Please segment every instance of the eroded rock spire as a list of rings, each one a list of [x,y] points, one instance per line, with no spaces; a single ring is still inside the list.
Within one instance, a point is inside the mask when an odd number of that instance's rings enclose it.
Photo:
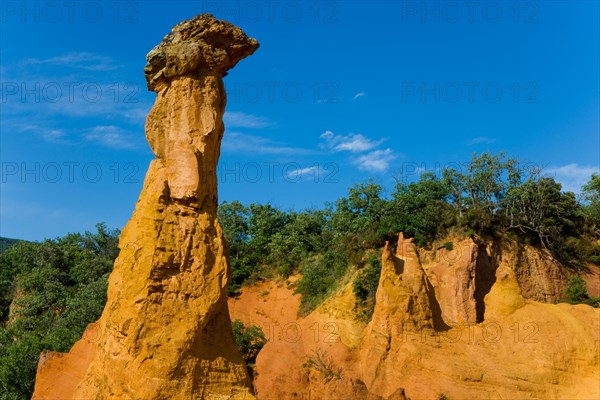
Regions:
[[[34,398],[145,399],[251,399],[251,383],[244,363],[234,343],[225,295],[230,269],[221,228],[217,220],[217,187],[216,168],[224,129],[222,120],[226,99],[222,78],[237,62],[253,53],[258,47],[257,41],[246,36],[241,29],[206,14],[178,24],[148,55],[145,71],[149,89],[157,93],[156,101],[146,120],[146,136],[156,157],[151,163],[135,210],[120,238],[120,252],[109,280],[108,301],[100,319],[93,327],[95,334],[84,336],[68,355],[45,356],[45,363],[40,363]],[[57,368],[62,369],[63,383],[48,378]]]

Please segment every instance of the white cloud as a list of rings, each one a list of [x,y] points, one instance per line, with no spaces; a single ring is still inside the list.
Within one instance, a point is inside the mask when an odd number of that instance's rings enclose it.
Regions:
[[[119,127],[112,125],[102,125],[92,128],[91,130],[84,134],[84,138],[88,141],[100,144],[101,145],[107,147],[119,149],[132,149],[136,147],[127,133]]]
[[[388,148],[383,150],[377,150],[373,151],[361,156],[357,157],[354,161],[355,164],[359,169],[372,172],[382,172],[386,171],[389,167],[391,162],[396,158],[392,153],[391,149]]]
[[[55,129],[43,127],[34,123],[9,123],[2,126],[3,129],[9,128],[10,131],[19,132],[29,133],[33,134],[38,135],[44,140],[48,142],[65,144],[69,143],[67,137],[69,132],[64,129]]]
[[[562,184],[563,191],[571,191],[577,193],[581,192],[581,187],[586,184],[594,173],[600,173],[600,167],[585,166],[581,166],[575,163],[571,163],[566,165],[546,168],[543,172],[544,175],[553,177],[556,181]]]
[[[482,136],[478,136],[480,137],[476,137],[469,141],[469,145],[486,144],[488,144],[496,142],[496,139],[494,138]]]
[[[361,97],[366,96],[366,93],[364,92],[359,92],[354,95],[353,100],[356,100]]]
[[[114,65],[113,60],[109,57],[87,52],[72,52],[67,54],[43,59],[30,58],[25,60],[25,63],[34,65],[38,64],[45,65],[52,65],[86,70],[91,71],[108,71],[117,69],[117,65]]]
[[[275,142],[270,139],[258,136],[245,134],[240,132],[226,132],[222,145],[223,150],[233,152],[244,153],[252,155],[257,154],[296,155],[313,153],[310,150],[288,146]]]
[[[225,112],[223,119],[225,124],[226,128],[265,128],[273,126],[274,124],[266,118],[260,117],[245,113],[241,112]]]
[[[332,131],[327,131],[320,135],[320,138],[325,140],[325,147],[333,151],[349,151],[354,153],[367,151],[373,149],[383,142],[383,140],[373,141],[360,134],[355,134],[351,133],[348,135],[335,135]]]
[[[312,179],[316,182],[320,182],[319,178],[322,173],[326,173],[326,170],[318,166],[312,166],[310,167],[302,168],[291,170],[286,170],[286,175],[287,179],[296,181],[297,180],[301,180]]]
[[[42,133],[43,138],[49,142],[62,141],[62,139],[64,139],[67,134],[68,133],[64,130],[60,129],[54,129],[50,130],[46,130],[46,131]]]

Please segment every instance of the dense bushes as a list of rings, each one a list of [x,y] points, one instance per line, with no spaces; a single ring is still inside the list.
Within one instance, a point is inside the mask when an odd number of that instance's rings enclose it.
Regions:
[[[234,320],[232,323],[232,330],[236,344],[244,360],[250,368],[255,364],[257,355],[267,342],[267,341],[261,328],[255,325],[245,326],[241,320]]]
[[[1,237],[0,238],[0,253],[1,253],[7,250],[19,242],[19,240],[12,239]]]
[[[324,252],[326,253],[311,256],[302,262],[300,270],[302,275],[297,287],[296,292],[302,294],[300,309],[300,315],[306,315],[322,302],[336,285],[337,283],[347,270],[348,264],[347,260],[337,251]]]
[[[590,297],[587,291],[585,282],[581,276],[577,275],[572,275],[569,279],[568,284],[566,288],[564,293],[565,297],[563,301],[572,304],[586,304],[596,308],[600,307],[600,298],[596,297]]]
[[[357,300],[355,310],[357,314],[357,318],[369,323],[373,313],[375,305],[375,298],[381,271],[380,253],[371,253],[367,256],[364,268],[359,271],[353,283],[353,291]]]
[[[401,182],[397,182],[396,189],[388,206],[389,211],[386,222],[388,232],[395,235],[402,230],[408,237],[413,237],[419,246],[424,246],[433,241],[443,232],[453,224],[457,214],[447,200],[450,196],[450,186],[432,173],[424,173],[418,182],[414,182],[407,185]]]
[[[62,238],[37,243],[31,242],[20,242],[0,255],[0,346],[0,399],[29,399],[33,391],[36,367],[42,350],[67,351],[81,336],[86,326],[98,318],[106,301],[107,279],[118,252],[117,244],[119,232],[109,230],[102,224],[98,224],[96,233],[70,234]]]

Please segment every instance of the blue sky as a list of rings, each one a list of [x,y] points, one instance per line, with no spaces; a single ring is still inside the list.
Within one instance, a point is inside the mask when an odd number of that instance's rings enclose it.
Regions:
[[[143,72],[145,56],[175,24],[207,10],[240,26],[262,45],[254,55],[244,60],[225,78],[228,100],[219,176],[220,200],[271,203],[288,210],[318,207],[345,194],[350,185],[373,178],[391,191],[395,178],[413,179],[421,169],[436,170],[466,162],[473,152],[500,151],[543,167],[569,190],[576,190],[600,167],[599,10],[598,1],[460,2],[349,1],[293,2],[128,1],[36,2],[1,2],[0,131],[1,181],[0,202],[0,236],[37,240],[76,231],[91,230],[98,221],[121,229],[132,214],[148,164],[153,157],[144,137],[144,121],[155,94],[146,90]]]

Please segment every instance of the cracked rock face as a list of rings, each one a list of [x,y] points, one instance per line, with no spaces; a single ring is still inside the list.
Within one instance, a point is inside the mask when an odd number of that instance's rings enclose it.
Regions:
[[[224,127],[222,121],[226,100],[222,78],[227,71],[258,48],[257,41],[248,37],[237,27],[208,15],[201,15],[177,25],[148,55],[145,71],[149,89],[157,93],[156,101],[146,120],[146,136],[156,157],[151,163],[135,210],[120,238],[120,252],[109,280],[108,301],[100,319],[94,325],[94,335],[85,335],[68,355],[46,354],[39,367],[34,398],[139,399],[253,399],[250,380],[244,363],[234,343],[225,295],[230,272],[222,231],[217,219],[217,184],[216,169]],[[58,369],[64,372],[59,375],[70,378],[57,383],[51,376]]]

